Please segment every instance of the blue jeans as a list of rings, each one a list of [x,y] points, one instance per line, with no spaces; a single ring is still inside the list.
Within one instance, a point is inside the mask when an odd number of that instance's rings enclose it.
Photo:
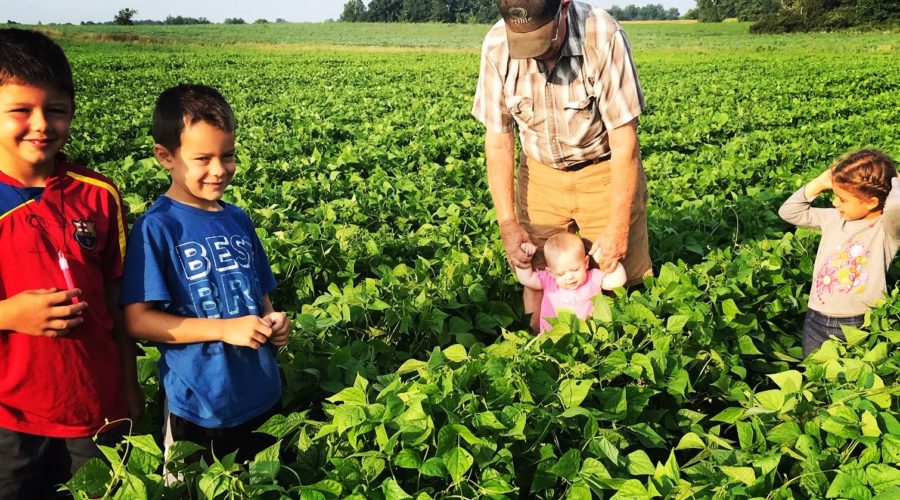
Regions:
[[[818,312],[812,309],[808,309],[805,318],[802,334],[802,343],[803,355],[805,358],[832,336],[833,336],[845,341],[845,337],[841,329],[841,325],[846,325],[856,327],[862,326],[865,316],[861,315],[848,317],[831,317]]]

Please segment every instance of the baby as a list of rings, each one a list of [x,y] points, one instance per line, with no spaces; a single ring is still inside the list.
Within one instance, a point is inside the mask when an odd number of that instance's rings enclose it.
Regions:
[[[602,291],[625,285],[626,274],[620,262],[613,272],[608,274],[598,269],[588,269],[590,257],[586,253],[582,239],[575,234],[567,233],[559,233],[548,239],[544,247],[544,254],[547,265],[546,270],[515,267],[517,279],[523,285],[532,289],[544,291],[540,312],[541,324],[541,333],[552,328],[546,318],[556,317],[559,309],[570,309],[581,319],[587,318],[594,311],[592,298]],[[521,248],[529,255],[534,255],[536,248],[532,243],[524,243]]]

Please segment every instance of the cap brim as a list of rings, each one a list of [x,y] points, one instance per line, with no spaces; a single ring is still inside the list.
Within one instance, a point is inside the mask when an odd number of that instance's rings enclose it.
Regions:
[[[506,32],[510,57],[517,59],[533,58],[542,55],[548,51],[552,43],[552,39],[557,23],[555,17],[539,28],[530,32],[524,33],[517,33],[512,31],[507,27]]]

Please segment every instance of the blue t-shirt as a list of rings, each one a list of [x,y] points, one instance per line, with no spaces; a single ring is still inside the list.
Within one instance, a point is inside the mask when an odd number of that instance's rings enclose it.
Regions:
[[[251,315],[262,315],[263,296],[275,289],[275,279],[249,216],[239,208],[222,202],[223,211],[211,212],[192,207],[163,196],[134,224],[128,243],[120,303],[156,302],[160,310],[177,316],[226,319]],[[267,344],[257,350],[216,341],[182,344],[160,344],[159,370],[171,412],[203,427],[220,428],[239,425],[267,411],[281,398],[281,383],[273,345]]]

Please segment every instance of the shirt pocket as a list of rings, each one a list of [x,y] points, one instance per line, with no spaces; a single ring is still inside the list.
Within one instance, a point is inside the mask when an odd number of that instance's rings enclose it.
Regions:
[[[565,103],[564,106],[566,117],[570,122],[573,120],[592,120],[596,115],[595,96],[589,96],[583,99],[572,101]]]
[[[533,101],[530,97],[513,95],[505,98],[505,104],[510,113],[514,118],[516,122],[530,129],[534,118],[534,106]]]
[[[591,95],[584,98],[567,102],[563,105],[564,121],[561,125],[566,133],[561,135],[560,139],[570,146],[576,148],[595,148],[602,137],[604,130],[602,121],[597,106],[596,97]]]

